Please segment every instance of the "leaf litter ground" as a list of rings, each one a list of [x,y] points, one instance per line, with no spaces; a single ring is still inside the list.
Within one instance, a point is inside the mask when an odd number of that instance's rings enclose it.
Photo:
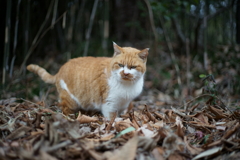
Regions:
[[[206,94],[198,97],[190,101],[183,106],[173,107],[165,103],[157,102],[155,104],[147,105],[142,102],[133,102],[134,107],[118,118],[113,112],[111,121],[107,121],[98,113],[84,114],[80,112],[78,114],[69,117],[62,114],[56,106],[46,106],[43,102],[35,103],[21,99],[12,98],[4,100],[0,100],[0,129],[1,133],[0,146],[0,160],[20,159],[43,160],[56,160],[95,159],[99,160],[106,159],[126,160],[137,159],[166,159],[173,160],[177,159],[181,160],[188,159],[236,159],[240,158],[240,126],[239,122],[240,116],[240,111],[227,108],[221,100],[211,95]],[[199,101],[200,98],[205,98],[205,100]]]

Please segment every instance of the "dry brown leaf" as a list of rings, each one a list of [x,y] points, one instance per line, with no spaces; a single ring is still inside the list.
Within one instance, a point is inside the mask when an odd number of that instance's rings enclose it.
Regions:
[[[110,130],[117,115],[117,114],[118,113],[114,112],[112,113],[111,114],[111,119],[105,130],[106,130],[106,133],[109,133]]]
[[[178,116],[172,111],[174,110],[167,110],[166,109],[165,114],[167,118],[166,119],[166,123],[175,123],[176,116]]]
[[[168,158],[168,160],[185,160],[186,158],[182,156],[181,155],[176,153],[174,153],[170,154],[170,156]]]
[[[162,147],[156,147],[152,152],[153,155],[156,160],[165,160],[164,156],[163,158],[164,151]]]
[[[153,121],[154,123],[158,120],[150,113],[148,108],[149,108],[146,104],[145,106],[145,110],[144,108],[143,113],[147,115],[150,121]]]
[[[166,121],[165,117],[166,116],[161,114],[163,113],[159,113],[155,111],[156,112],[153,112],[157,117],[165,121]]]
[[[102,154],[98,152],[97,153],[94,149],[93,151],[93,147],[88,144],[90,143],[85,143],[80,146],[84,149],[84,151],[91,155],[91,157],[97,160],[103,160],[104,159]],[[86,157],[85,159],[87,159]]]
[[[43,160],[58,160],[58,159],[52,156],[46,152],[44,151],[40,151],[40,157],[39,158]]]
[[[210,149],[203,152],[193,158],[192,160],[201,159],[199,158],[207,157],[220,152],[223,148],[221,147],[216,147],[211,149]]]
[[[25,134],[32,130],[32,128],[25,126],[23,126],[19,128],[14,131],[9,135],[8,134],[7,139],[13,140],[14,139],[20,138],[27,135]]]
[[[106,152],[102,155],[106,158],[104,159],[111,160],[134,160],[135,156],[136,156],[136,152],[138,143],[138,136],[135,135],[134,137],[129,140],[128,141],[122,148],[115,150],[112,152]]]
[[[211,112],[216,116],[215,119],[217,119],[226,118],[227,116],[224,112],[223,110],[215,108],[215,107],[209,105],[208,107]]]
[[[180,138],[175,134],[173,133],[169,133],[171,134],[168,134],[166,138],[163,141],[162,147],[165,149],[164,157],[167,158],[171,155],[175,153],[175,151],[180,151],[181,153],[184,149],[184,144]]]
[[[115,127],[117,132],[121,132],[121,131],[126,129],[130,127],[133,127],[134,126],[129,119],[127,119],[123,121],[116,122],[114,126]],[[136,131],[132,131],[130,132],[125,134],[120,137],[122,137],[126,139],[128,139],[132,137],[133,137],[133,136],[135,132]]]
[[[191,154],[192,155],[196,155],[202,152],[204,150],[202,148],[198,148],[193,146],[190,144],[189,143],[187,140],[187,138],[188,137],[184,136],[184,142],[187,148]]]
[[[176,134],[183,139],[183,138],[185,134],[184,133],[183,126],[182,128],[179,124],[177,127]]]
[[[152,151],[157,145],[156,141],[154,139],[146,137],[140,136],[137,138],[139,139],[138,142],[138,148],[141,148],[145,151]]]
[[[107,141],[115,137],[115,134],[111,133],[110,134],[102,135],[100,139],[100,141]]]
[[[96,117],[91,117],[84,115],[82,115],[79,111],[79,114],[76,120],[80,122],[81,124],[85,123],[96,122],[100,120]]]
[[[217,128],[216,127],[215,125],[210,125],[200,122],[193,121],[189,121],[189,122],[191,125],[199,128],[200,127],[205,127],[213,129]]]
[[[163,127],[164,125],[164,124],[163,120],[159,121],[158,121],[151,126],[156,127],[154,128],[159,129]]]
[[[152,127],[151,127],[147,124],[143,124],[145,125],[141,125],[143,126],[139,128],[138,131],[143,133],[145,135],[143,136],[149,137],[153,137],[154,135],[154,131],[153,133]]]
[[[135,129],[137,130],[140,126],[140,124],[138,123],[134,114],[134,112],[130,113],[129,114],[130,118],[132,119],[132,123],[133,123]]]
[[[232,136],[233,133],[238,129],[239,129],[240,125],[238,121],[237,124],[232,127],[226,131],[226,132],[222,138],[224,139],[228,139],[231,135]]]
[[[208,119],[207,115],[206,117],[203,113],[198,113],[193,117],[196,117],[198,119],[203,123],[209,125]]]

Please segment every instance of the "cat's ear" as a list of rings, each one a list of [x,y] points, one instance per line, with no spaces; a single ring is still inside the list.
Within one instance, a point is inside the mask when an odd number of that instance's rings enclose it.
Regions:
[[[121,52],[121,47],[120,47],[114,42],[113,41],[114,54],[113,56],[119,55]]]
[[[147,48],[143,50],[139,53],[138,54],[139,57],[145,62],[147,59],[149,48]]]

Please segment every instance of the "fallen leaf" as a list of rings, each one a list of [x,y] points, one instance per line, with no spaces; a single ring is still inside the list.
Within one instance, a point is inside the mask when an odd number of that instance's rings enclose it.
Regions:
[[[214,154],[218,153],[224,148],[220,147],[217,147],[210,149],[203,152],[193,158],[192,160],[194,160],[209,156],[213,155]]]
[[[163,158],[163,153],[164,153],[163,149],[159,147],[155,148],[152,152],[153,155],[156,160],[165,160],[164,156]]]
[[[129,119],[126,120],[117,122],[116,122],[114,126],[115,127],[117,132],[120,132],[128,128],[134,128],[133,125]],[[121,136],[126,139],[128,139],[132,137],[133,137],[135,131],[131,130],[133,131],[126,133],[122,135]]]
[[[85,123],[96,122],[100,120],[96,117],[91,117],[84,115],[82,115],[79,111],[79,114],[76,120],[80,122],[81,124]]]
[[[122,148],[115,150],[112,152],[106,152],[102,155],[108,160],[134,160],[135,156],[136,156],[136,152],[138,143],[138,136],[135,135],[134,137],[129,140],[128,141]]]
[[[19,128],[14,131],[9,135],[8,134],[7,139],[13,140],[14,139],[20,138],[27,135],[25,134],[33,129],[32,128],[25,126],[23,126]]]
[[[143,125],[142,127],[138,129],[138,131],[142,131],[143,134],[147,137],[153,137],[154,133],[154,132],[148,129],[147,130],[147,125]]]

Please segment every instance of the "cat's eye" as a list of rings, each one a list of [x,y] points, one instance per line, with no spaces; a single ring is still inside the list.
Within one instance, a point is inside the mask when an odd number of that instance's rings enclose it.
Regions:
[[[124,67],[124,65],[122,64],[117,64],[121,67]]]
[[[131,66],[130,69],[135,69],[137,67],[135,66]]]

